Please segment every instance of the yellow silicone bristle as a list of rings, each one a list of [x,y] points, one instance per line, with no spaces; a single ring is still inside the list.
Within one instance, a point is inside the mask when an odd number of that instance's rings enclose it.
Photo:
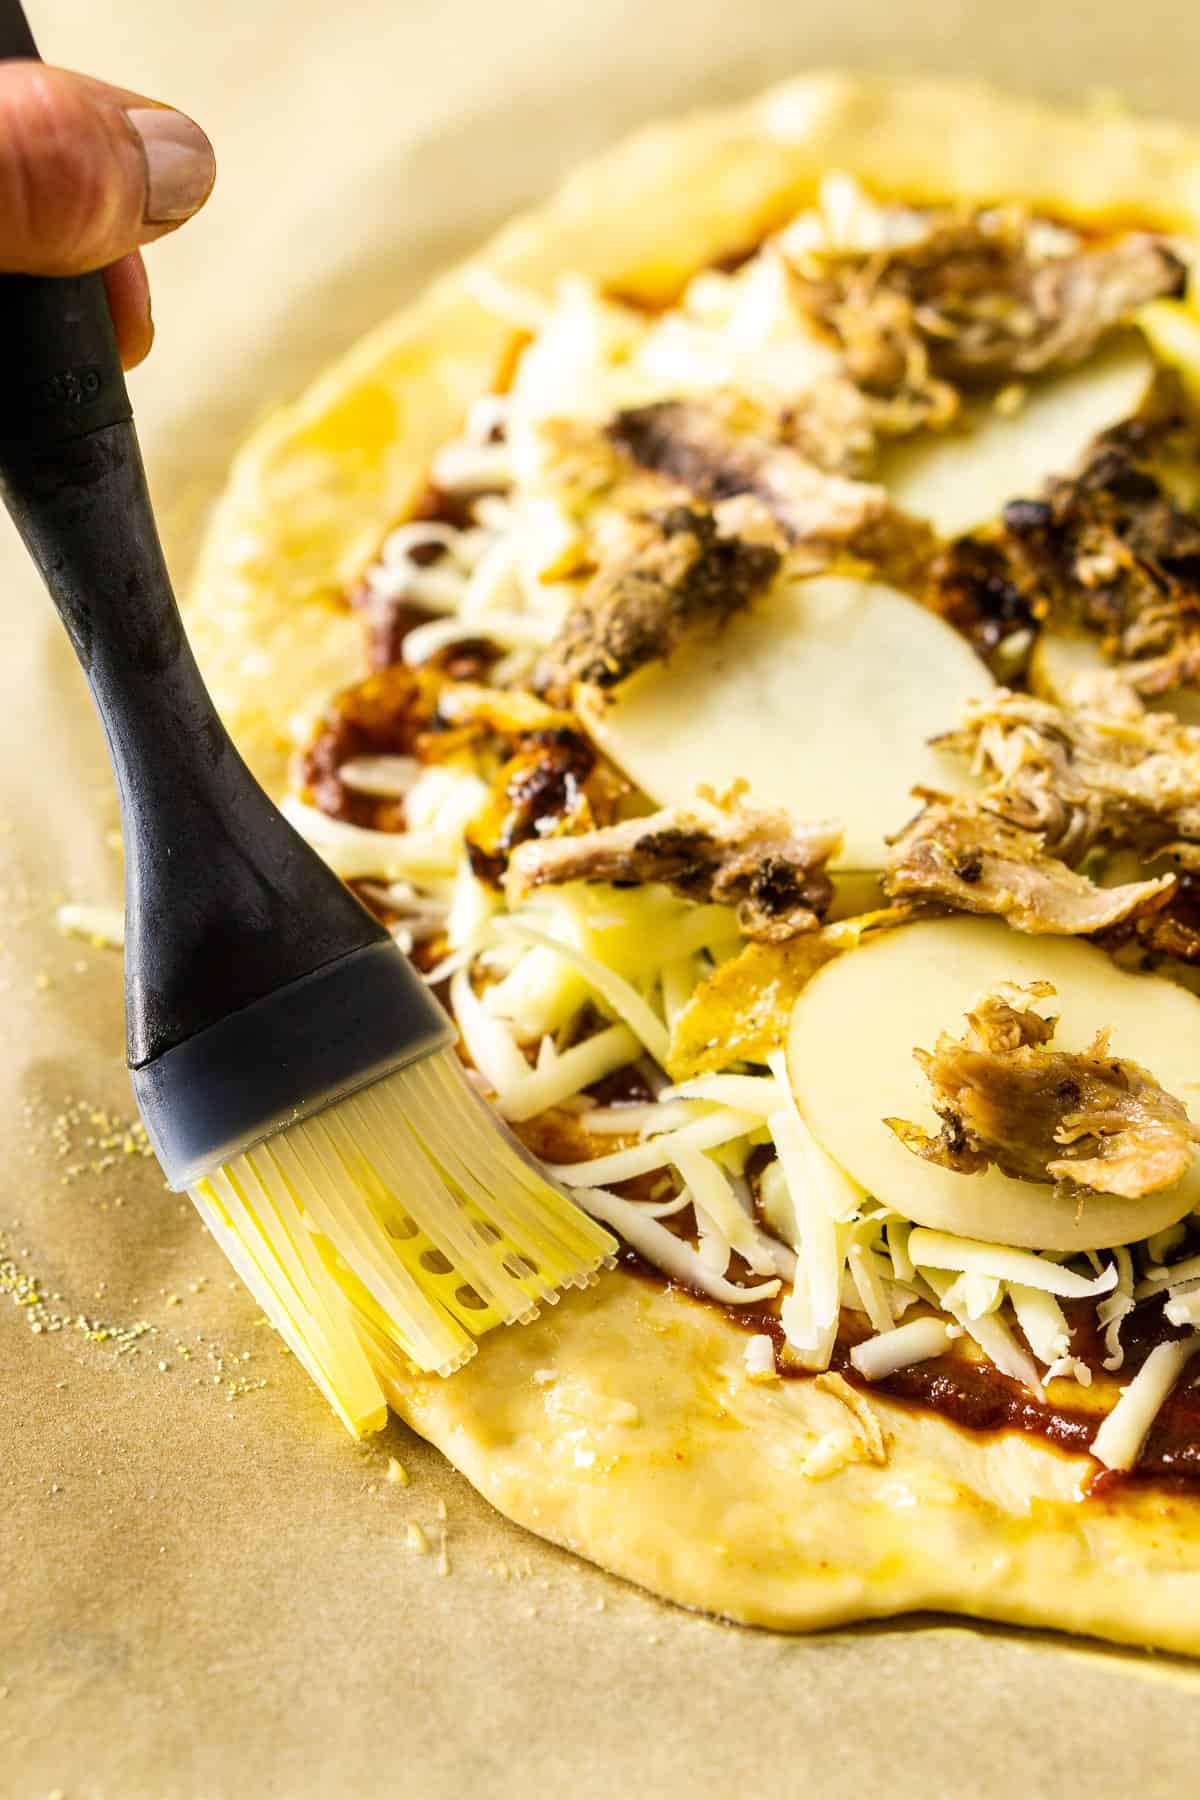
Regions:
[[[354,1435],[379,1428],[386,1416],[385,1387],[411,1368],[450,1375],[475,1353],[477,1338],[496,1325],[529,1320],[565,1287],[587,1285],[616,1250],[611,1236],[548,1182],[479,1100],[452,1050],[409,1066],[244,1153],[192,1189],[192,1197],[243,1280]]]

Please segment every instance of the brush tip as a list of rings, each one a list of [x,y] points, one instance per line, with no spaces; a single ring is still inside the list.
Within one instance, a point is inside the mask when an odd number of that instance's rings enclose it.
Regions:
[[[557,1188],[478,1097],[455,1053],[443,1048],[237,1155],[191,1192],[255,1297],[353,1430],[373,1428],[388,1385],[403,1387],[412,1369],[444,1375],[454,1374],[475,1354],[479,1337],[500,1324],[527,1323],[566,1289],[590,1287],[615,1260],[616,1240]]]

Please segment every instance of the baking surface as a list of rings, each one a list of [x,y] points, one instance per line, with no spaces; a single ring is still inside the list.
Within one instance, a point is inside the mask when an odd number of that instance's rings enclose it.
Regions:
[[[632,1784],[636,1793],[875,1794],[1021,1796],[1166,1792],[1200,1750],[1200,1678],[1174,1662],[931,1621],[789,1641],[674,1612],[504,1524],[429,1449],[397,1426],[365,1448],[351,1445],[151,1162],[124,1145],[131,1104],[120,1061],[119,957],[56,932],[56,900],[115,901],[120,891],[107,767],[78,673],[6,525],[0,537],[0,745],[7,777],[0,823],[0,988],[4,1009],[0,1114],[7,1152],[0,1187],[0,1795],[117,1800],[180,1796],[525,1794],[550,1783],[587,1798]],[[223,167],[217,196],[201,221],[151,254],[161,336],[133,391],[173,559],[181,573],[236,437],[353,338],[574,162],[643,118],[750,90],[803,65],[835,61],[984,74],[1058,95],[1098,85],[1194,118],[1200,23],[1166,0],[1053,14],[1031,0],[1000,9],[944,4],[633,4],[367,0],[334,10],[309,0],[30,0],[46,54],[178,101],[209,126]],[[432,1550],[408,1548],[408,1523],[421,1524]]]

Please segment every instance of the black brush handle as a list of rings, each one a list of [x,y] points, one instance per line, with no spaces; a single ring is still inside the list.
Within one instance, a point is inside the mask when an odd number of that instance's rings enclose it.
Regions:
[[[3,0],[0,10],[0,60],[41,60],[29,23],[19,0]]]
[[[101,273],[66,279],[0,275],[0,491],[72,639],[104,726],[119,790],[126,859],[126,966],[128,1061],[135,1070],[231,1014],[356,950],[391,940],[291,828],[249,773],[218,717],[187,642],[160,547]],[[0,4],[0,56],[37,56],[34,41],[18,4]]]

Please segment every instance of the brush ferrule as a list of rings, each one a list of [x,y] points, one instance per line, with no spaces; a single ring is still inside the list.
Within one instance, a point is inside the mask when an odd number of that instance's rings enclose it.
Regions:
[[[350,953],[234,1013],[132,1071],[135,1095],[149,1136],[171,1188],[183,1190],[259,1142],[393,1072],[454,1043],[456,1033],[453,1023],[400,951],[391,942],[380,942]]]

